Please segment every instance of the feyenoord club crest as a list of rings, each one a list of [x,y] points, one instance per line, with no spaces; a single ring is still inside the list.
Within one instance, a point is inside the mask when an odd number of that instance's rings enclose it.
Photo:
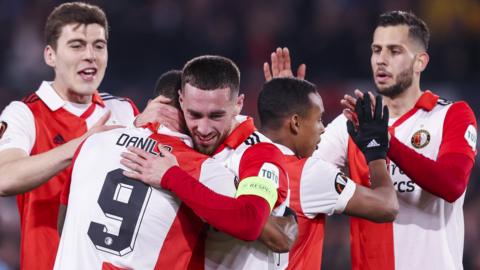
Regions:
[[[419,149],[424,147],[429,144],[430,140],[430,135],[428,131],[423,129],[421,129],[414,133],[411,138],[411,143],[415,148]]]
[[[7,124],[7,123],[2,121],[1,123],[0,121],[0,139],[1,139],[6,130],[8,125]]]

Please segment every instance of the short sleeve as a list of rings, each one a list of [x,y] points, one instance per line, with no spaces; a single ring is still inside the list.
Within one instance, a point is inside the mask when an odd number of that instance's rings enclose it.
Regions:
[[[325,131],[321,136],[321,140],[312,156],[321,158],[324,160],[333,164],[339,168],[342,168],[346,166],[347,155],[348,141],[349,136],[347,130],[346,126],[347,118],[342,114],[336,118],[326,127]]]
[[[240,160],[239,169],[239,182],[249,178],[255,177],[264,181],[272,182],[274,187],[276,187],[278,196],[277,197],[274,208],[283,207],[287,198],[288,190],[288,179],[286,171],[285,158],[281,151],[274,145],[270,143],[258,143],[248,148],[243,154]]]
[[[319,214],[325,214],[330,215],[343,212],[348,202],[352,197],[356,187],[354,182],[347,177],[334,166],[326,162],[319,158],[312,157],[307,160],[302,171],[300,182],[300,204],[303,212],[307,217],[312,218]]]
[[[35,142],[36,137],[35,122],[33,114],[26,104],[18,101],[14,101],[5,108],[0,116],[0,121],[4,123],[5,128],[2,135],[0,137],[0,151],[15,148],[19,148],[29,155]]]

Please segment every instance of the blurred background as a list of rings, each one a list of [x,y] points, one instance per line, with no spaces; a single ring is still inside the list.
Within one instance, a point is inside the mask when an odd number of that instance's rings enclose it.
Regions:
[[[326,108],[325,123],[329,122],[342,111],[339,102],[344,93],[352,93],[354,89],[373,90],[370,67],[370,45],[376,18],[383,12],[397,9],[412,11],[425,20],[431,29],[430,64],[422,76],[422,89],[431,89],[445,98],[453,100],[466,100],[479,117],[480,86],[480,0],[425,0],[421,1],[405,0],[364,1],[344,0],[284,0],[256,1],[185,0],[107,1],[88,1],[105,9],[111,27],[109,45],[109,65],[100,90],[116,95],[131,97],[142,111],[151,94],[157,77],[169,69],[180,69],[187,60],[202,54],[219,54],[230,58],[238,64],[242,73],[241,91],[247,95],[243,114],[256,115],[256,99],[263,80],[262,65],[277,46],[290,47],[294,69],[301,63],[307,63],[307,79],[317,84],[321,91]],[[0,111],[12,100],[17,100],[36,90],[42,80],[53,80],[53,73],[43,62],[43,27],[50,10],[64,1],[36,0],[0,0]],[[480,269],[480,170],[478,164],[472,173],[465,202],[465,240],[464,269]],[[19,223],[15,198],[0,198],[0,270],[18,269]],[[323,269],[350,269],[348,219],[343,217],[328,217]]]

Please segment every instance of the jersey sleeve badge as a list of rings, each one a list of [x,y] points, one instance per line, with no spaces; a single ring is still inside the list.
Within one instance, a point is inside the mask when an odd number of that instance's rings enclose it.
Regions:
[[[278,167],[271,163],[265,162],[260,169],[258,176],[269,180],[274,184],[276,188],[279,188],[279,171]]]
[[[348,180],[344,173],[340,172],[336,174],[335,181],[335,189],[338,194],[341,194],[347,184]]]
[[[469,146],[473,148],[472,149],[475,153],[476,149],[477,137],[477,132],[474,126],[473,125],[469,125],[465,133],[464,137]],[[0,137],[1,139],[1,135]]]

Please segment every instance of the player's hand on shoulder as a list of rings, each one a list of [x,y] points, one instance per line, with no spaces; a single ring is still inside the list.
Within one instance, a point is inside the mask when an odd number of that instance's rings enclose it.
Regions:
[[[374,100],[371,95],[364,93],[363,97],[357,97],[355,105],[355,113],[358,120],[358,126],[357,128],[352,120],[348,120],[347,127],[348,132],[357,146],[358,146],[365,156],[367,162],[379,159],[385,159],[388,149],[389,138],[388,135],[388,126],[389,112],[387,106],[383,106],[382,100],[381,96],[377,96]],[[375,104],[373,114],[372,111],[372,104]]]
[[[87,132],[84,136],[85,138],[95,133],[103,132],[118,128],[122,128],[126,126],[118,125],[107,125],[108,120],[109,120],[111,115],[111,111],[107,111]]]
[[[123,173],[125,176],[142,181],[143,182],[154,187],[159,188],[161,184],[161,181],[164,175],[171,167],[178,166],[177,160],[175,156],[158,144],[159,155],[154,155],[136,147],[129,147],[127,152],[123,152],[121,155],[121,164],[127,168]]]
[[[175,107],[171,105],[171,99],[161,95],[154,99],[150,100],[143,112],[138,115],[133,123],[137,127],[143,126],[148,123],[160,123],[164,125],[168,128],[174,131],[181,132],[185,129],[185,122],[182,114],[180,110]]]
[[[107,123],[111,115],[111,111],[107,111],[86,133],[79,137],[70,141],[65,144],[65,148],[68,153],[69,156],[72,157],[79,146],[85,139],[94,134],[107,131],[118,128],[122,128],[125,126],[119,125],[107,125]]]
[[[289,49],[285,47],[283,48],[278,47],[271,55],[271,68],[268,62],[265,62],[263,66],[264,76],[266,81],[269,81],[274,78],[289,77],[294,77],[291,66],[291,59]],[[305,79],[306,69],[306,64],[301,64],[297,70],[297,74],[296,78],[301,79]]]

